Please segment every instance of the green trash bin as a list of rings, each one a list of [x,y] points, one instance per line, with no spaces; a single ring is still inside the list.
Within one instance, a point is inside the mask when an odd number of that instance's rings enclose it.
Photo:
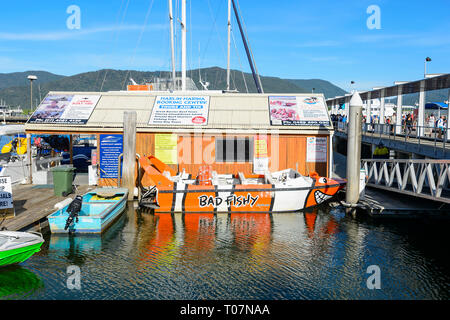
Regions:
[[[51,168],[52,174],[53,174],[54,194],[58,196],[66,196],[73,192],[72,186],[75,168],[70,165],[62,165],[60,166]]]

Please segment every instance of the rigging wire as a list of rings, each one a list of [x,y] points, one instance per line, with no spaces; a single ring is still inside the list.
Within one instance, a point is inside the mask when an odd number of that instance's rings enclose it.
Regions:
[[[136,53],[141,41],[142,41],[143,34],[146,28],[151,11],[153,6],[154,0],[150,0],[149,7],[148,7],[144,22],[135,47],[132,57],[130,60],[130,67],[134,61]],[[125,76],[125,78],[122,85],[122,89],[124,89],[124,88],[128,75],[131,71],[132,70],[128,70]]]
[[[261,87],[262,93],[264,93],[263,87],[256,64],[251,47],[248,36],[245,23],[244,18],[241,11],[240,7],[239,0],[236,0],[239,13],[240,16],[242,21],[245,37],[247,38],[247,42],[250,52],[256,72],[258,79],[260,87]]]
[[[240,58],[238,51],[238,50],[235,39],[233,30],[232,28],[231,33],[233,41],[236,51],[236,55],[238,59],[239,65],[242,75],[244,83],[246,90],[247,93],[249,93],[247,84],[243,70],[242,64]]]
[[[117,11],[116,21],[115,25],[117,26],[119,22],[120,14],[122,10],[124,2],[124,0],[122,0],[118,12]],[[97,71],[97,77],[95,83],[94,88],[97,88],[98,81],[100,76],[100,69],[98,73]],[[106,57],[106,54],[104,54],[103,57]],[[119,28],[115,31],[118,32]]]
[[[127,0],[127,2],[125,8],[120,25],[117,31],[116,36],[114,42],[114,46],[116,45],[118,38],[118,36],[120,32],[120,28],[122,27],[125,17],[127,13],[128,8],[130,0]],[[104,77],[99,91],[102,91],[104,83],[106,79],[106,77],[108,73],[109,69],[107,69]]]

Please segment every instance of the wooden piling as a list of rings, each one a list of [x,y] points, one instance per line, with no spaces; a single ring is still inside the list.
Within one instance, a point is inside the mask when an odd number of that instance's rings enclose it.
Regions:
[[[124,140],[123,156],[122,177],[122,186],[128,189],[128,200],[133,200],[134,196],[135,180],[135,173],[136,151],[136,131],[137,113],[134,111],[125,111],[123,120]]]

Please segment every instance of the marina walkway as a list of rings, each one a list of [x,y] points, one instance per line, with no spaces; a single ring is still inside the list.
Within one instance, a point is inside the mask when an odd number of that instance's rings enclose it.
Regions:
[[[13,199],[15,211],[15,217],[5,220],[0,226],[0,228],[5,227],[9,230],[16,231],[26,230],[35,227],[39,227],[40,223],[45,222],[48,215],[55,211],[54,206],[57,203],[67,198],[66,197],[54,195],[53,189],[53,185],[13,185]],[[77,186],[78,192],[82,194],[93,188],[92,186],[83,185],[81,186]],[[68,196],[74,199],[75,195],[74,193]]]

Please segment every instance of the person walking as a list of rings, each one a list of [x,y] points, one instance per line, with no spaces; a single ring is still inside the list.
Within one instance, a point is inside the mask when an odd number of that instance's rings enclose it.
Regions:
[[[412,126],[413,122],[411,114],[408,113],[405,121],[406,127],[406,137],[408,138],[412,131]]]

